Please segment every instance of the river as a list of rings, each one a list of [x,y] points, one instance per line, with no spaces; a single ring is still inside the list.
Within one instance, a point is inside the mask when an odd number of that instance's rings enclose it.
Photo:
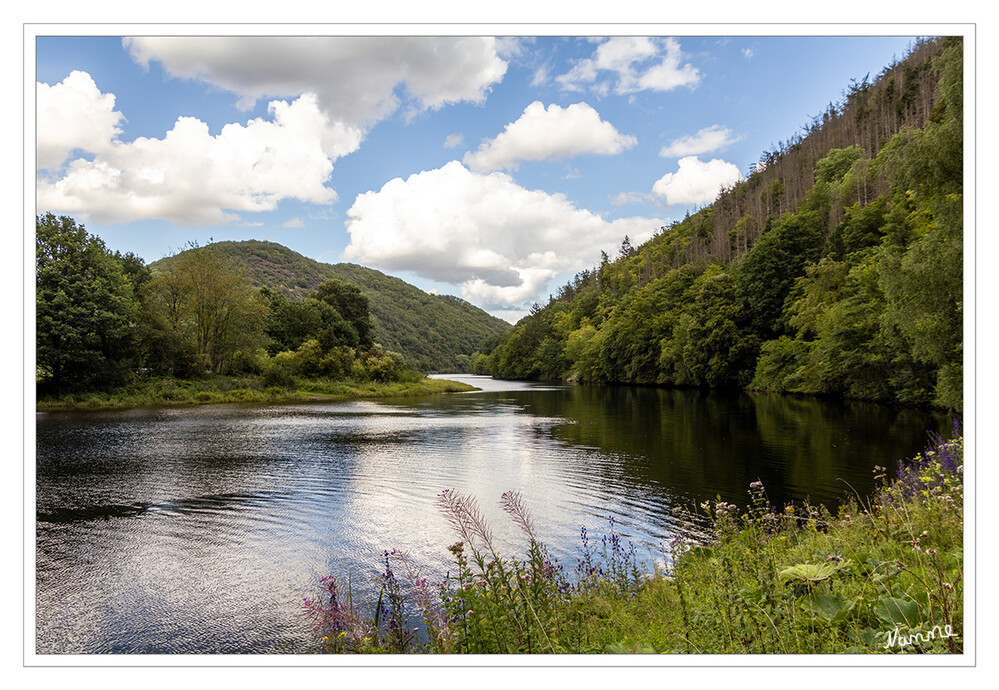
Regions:
[[[232,405],[36,415],[36,654],[130,654],[303,653],[311,636],[301,614],[302,598],[316,593],[319,579],[331,573],[350,579],[357,600],[370,603],[383,551],[402,550],[433,580],[444,576],[455,536],[434,504],[439,491],[453,489],[476,498],[505,554],[523,556],[523,537],[496,504],[504,490],[518,489],[533,515],[540,536],[567,571],[574,570],[583,526],[593,542],[612,529],[634,543],[648,568],[679,526],[674,507],[695,511],[699,503],[716,497],[745,506],[749,482],[761,480],[775,503],[806,500],[834,507],[853,492],[866,497],[876,488],[872,470],[921,451],[928,431],[949,432],[951,421],[946,415],[874,405],[780,396],[620,387],[550,386],[453,375],[482,391],[429,398],[285,405]]]

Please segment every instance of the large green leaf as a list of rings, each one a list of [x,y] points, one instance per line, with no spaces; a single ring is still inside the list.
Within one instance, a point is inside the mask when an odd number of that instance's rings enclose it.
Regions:
[[[779,572],[779,577],[782,581],[795,582],[807,584],[820,582],[828,579],[835,573],[851,564],[850,560],[842,561],[828,561],[818,564],[799,564],[785,568]]]
[[[925,618],[922,608],[917,601],[910,598],[882,597],[874,608],[875,615],[882,621],[890,626],[905,626],[911,628],[918,626]]]
[[[838,594],[809,594],[798,599],[798,604],[806,614],[810,615],[814,618],[819,618],[832,625],[836,625],[846,621],[856,602],[856,599],[847,599]]]

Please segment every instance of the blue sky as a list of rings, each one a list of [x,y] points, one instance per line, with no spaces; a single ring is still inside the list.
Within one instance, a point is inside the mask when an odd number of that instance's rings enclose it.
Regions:
[[[712,201],[719,187],[735,182],[765,150],[788,138],[842,95],[852,79],[874,78],[891,60],[903,58],[914,36],[747,36],[485,37],[250,38],[37,36],[36,40],[36,211],[72,215],[113,249],[137,254],[150,262],[181,249],[189,241],[258,239],[276,241],[320,262],[360,262],[427,289],[458,295],[512,322],[577,272],[596,265],[601,249],[612,255],[626,233],[637,244],[660,226]]]

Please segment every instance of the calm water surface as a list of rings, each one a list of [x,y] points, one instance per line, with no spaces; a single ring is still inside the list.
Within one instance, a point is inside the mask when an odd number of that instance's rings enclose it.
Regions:
[[[447,546],[456,540],[433,501],[447,487],[476,496],[506,553],[522,556],[523,539],[496,504],[503,491],[519,489],[533,513],[540,535],[567,569],[574,569],[583,525],[593,540],[608,532],[609,517],[649,560],[677,528],[673,511],[717,496],[744,506],[749,482],[761,479],[775,503],[805,499],[833,506],[854,490],[867,495],[873,490],[872,468],[921,451],[928,430],[949,432],[950,418],[932,413],[789,397],[628,388],[532,385],[465,376],[448,376],[483,388],[482,392],[395,401],[208,407],[83,413],[41,413],[37,417],[36,653],[303,653],[310,637],[299,608],[325,574],[350,575],[357,599],[370,599],[382,552],[404,550],[432,578],[442,578],[448,566]]]

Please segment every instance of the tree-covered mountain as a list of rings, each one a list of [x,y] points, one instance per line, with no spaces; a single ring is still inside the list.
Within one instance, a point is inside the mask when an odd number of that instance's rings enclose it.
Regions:
[[[237,242],[216,242],[202,248],[244,273],[254,287],[267,289],[293,300],[303,299],[326,280],[337,279],[357,286],[368,299],[375,342],[386,350],[401,353],[410,364],[422,370],[443,372],[468,369],[471,355],[481,350],[486,342],[510,329],[509,324],[454,296],[429,294],[402,280],[356,264],[326,264],[308,258],[280,244],[252,240]],[[183,256],[183,252],[149,264],[155,272]]]
[[[960,38],[922,39],[901,62],[888,66],[874,81],[853,82],[844,97],[797,135],[763,156],[750,177],[722,192],[713,204],[664,229],[638,248],[625,240],[616,259],[604,255],[598,267],[580,272],[543,307],[538,305],[492,348],[475,357],[472,370],[500,377],[685,386],[732,387],[824,394],[962,409],[963,345],[963,45]]]

